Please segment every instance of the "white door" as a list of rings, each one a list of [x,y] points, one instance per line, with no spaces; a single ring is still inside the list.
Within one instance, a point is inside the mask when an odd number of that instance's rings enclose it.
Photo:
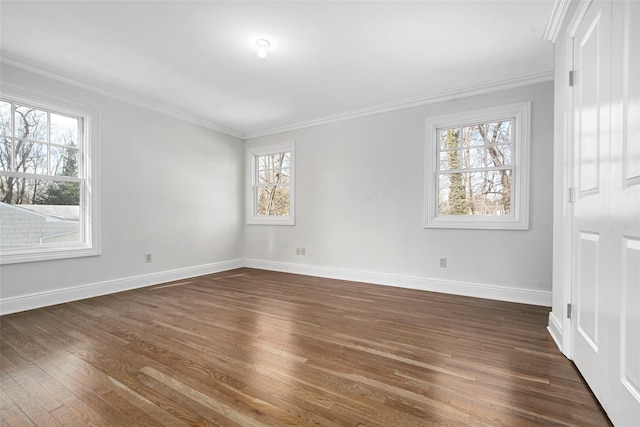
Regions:
[[[610,96],[609,51],[611,26],[610,3],[592,3],[573,36],[574,71],[573,106],[574,129],[573,134],[574,160],[573,194],[574,206],[572,253],[573,360],[595,393],[606,388],[607,374],[603,368],[606,340],[610,331],[603,330],[603,310],[609,284],[602,267],[607,256],[603,241],[607,237],[609,194],[609,134]]]
[[[612,94],[611,172],[611,198],[610,217],[613,239],[612,252],[615,256],[611,275],[620,286],[612,296],[611,312],[620,315],[611,317],[617,321],[617,328],[610,343],[614,351],[615,372],[611,382],[612,394],[610,409],[612,421],[620,426],[640,426],[640,2],[636,1],[614,2],[612,7],[613,39]]]
[[[638,59],[640,52],[637,23],[640,19],[637,2],[616,2],[605,1],[591,3],[579,24],[573,30],[574,79],[573,100],[573,193],[574,199],[572,237],[572,358],[615,425],[635,427],[640,426],[640,192],[640,89]]]

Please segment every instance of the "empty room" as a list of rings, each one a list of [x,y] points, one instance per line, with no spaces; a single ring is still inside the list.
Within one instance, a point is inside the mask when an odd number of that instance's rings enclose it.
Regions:
[[[634,0],[222,1],[0,1],[0,426],[598,426],[640,427],[640,25],[640,2]]]

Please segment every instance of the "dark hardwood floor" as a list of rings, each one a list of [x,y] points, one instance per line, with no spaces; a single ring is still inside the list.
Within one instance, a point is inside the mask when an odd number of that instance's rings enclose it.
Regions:
[[[219,425],[224,426],[440,426],[606,426],[610,424],[572,363],[562,356],[545,329],[549,308],[249,269],[242,269],[0,317],[1,354],[0,413],[2,425],[143,426]]]

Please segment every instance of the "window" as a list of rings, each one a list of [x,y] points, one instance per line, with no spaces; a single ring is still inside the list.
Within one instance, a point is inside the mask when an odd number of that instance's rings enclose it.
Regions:
[[[528,167],[530,123],[530,102],[432,118],[426,121],[426,183],[425,228],[514,229],[528,229]]]
[[[246,181],[250,184],[247,193],[247,224],[294,225],[294,142],[247,149],[247,170],[249,174]]]
[[[0,260],[3,264],[94,255],[98,254],[97,194],[93,155],[95,154],[97,115],[96,110],[63,101],[4,87],[0,103]]]

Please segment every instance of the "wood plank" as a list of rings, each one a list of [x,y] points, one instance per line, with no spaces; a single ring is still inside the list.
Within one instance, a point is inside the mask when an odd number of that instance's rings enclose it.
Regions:
[[[611,425],[572,363],[560,354],[546,330],[548,308],[251,269],[231,271],[0,317],[1,425],[115,425],[334,426],[426,426],[430,425],[473,426],[607,426]]]

